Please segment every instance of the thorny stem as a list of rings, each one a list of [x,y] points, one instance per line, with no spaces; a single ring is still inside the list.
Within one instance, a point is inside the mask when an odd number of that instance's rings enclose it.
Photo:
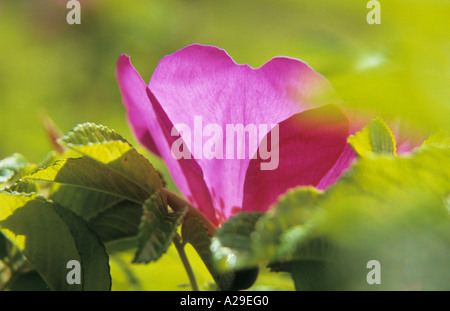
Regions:
[[[185,207],[189,207],[185,218],[196,218],[202,222],[205,225],[209,235],[212,237],[217,230],[217,227],[210,222],[206,217],[206,216],[184,199],[179,196],[171,191],[165,188],[164,187],[162,191],[166,193],[168,205],[175,211],[179,211]]]
[[[199,288],[194,274],[191,266],[187,257],[183,246],[180,241],[181,239],[179,235],[177,234],[174,239],[173,241],[187,274],[193,291],[199,291]]]
[[[202,222],[205,226],[207,230],[209,236],[213,236],[217,230],[217,227],[210,222],[201,212],[184,199],[176,194],[165,188],[162,190],[166,196],[168,205],[175,211],[179,211],[186,207],[188,208],[185,219],[190,218],[195,218]],[[199,290],[197,282],[194,274],[187,257],[185,252],[184,247],[181,243],[181,237],[177,234],[173,241],[176,248],[183,263],[185,269],[187,273],[191,284],[192,290],[197,291]]]

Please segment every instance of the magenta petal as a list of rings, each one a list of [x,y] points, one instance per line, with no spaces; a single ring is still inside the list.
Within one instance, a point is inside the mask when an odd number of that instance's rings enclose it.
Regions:
[[[344,114],[335,105],[329,105],[309,110],[295,115],[279,124],[279,164],[276,170],[261,170],[260,164],[265,161],[258,157],[250,162],[245,180],[243,206],[243,211],[265,211],[283,194],[289,189],[299,186],[317,186],[339,159],[347,146],[348,126],[348,121]],[[270,147],[272,137],[270,132],[265,138]]]
[[[356,155],[352,147],[348,143],[344,149],[339,158],[332,167],[316,186],[319,190],[324,190],[336,182],[344,173],[346,171],[351,167],[352,162],[356,160]]]
[[[146,93],[146,84],[130,63],[130,58],[126,55],[121,55],[117,63],[117,69],[116,74],[124,103],[127,109],[127,117],[129,124],[133,130],[136,137],[142,144],[155,154],[160,155],[157,147],[152,137],[151,133],[154,133],[158,124],[155,122],[156,118]]]
[[[172,156],[170,148],[171,141],[170,130],[167,134],[167,128],[171,128],[171,123],[160,107],[156,99],[150,101],[146,90],[147,86],[133,67],[128,56],[122,55],[118,60],[117,76],[124,103],[126,107],[129,122],[137,138],[141,143],[152,151],[160,155],[164,159],[173,179],[180,190],[192,204],[198,207],[214,224],[218,224],[214,211],[210,196],[203,179],[201,171],[194,159],[177,161]]]
[[[329,96],[335,93],[326,80],[301,61],[284,57],[274,58],[260,68],[254,69],[246,65],[237,65],[225,51],[212,46],[192,45],[162,59],[151,78],[149,88],[161,105],[167,116],[173,124],[184,124],[194,131],[194,117],[200,117],[204,128],[208,124],[216,124],[225,130],[227,124],[254,125],[266,125],[277,124],[297,113],[329,103]],[[196,159],[204,174],[204,179],[212,197],[220,221],[229,217],[233,210],[241,210],[245,176],[251,156],[246,155],[245,159],[237,159],[237,155],[231,159],[204,159],[201,149],[202,145],[196,144],[194,136],[190,151]],[[246,151],[249,150],[249,142],[243,142]],[[223,145],[226,146],[226,135],[223,135]],[[265,133],[258,137],[258,142],[263,138]],[[236,142],[233,149],[237,150]]]
[[[193,205],[197,207],[213,224],[218,225],[218,223],[210,194],[204,181],[202,170],[194,158],[186,159],[182,158],[175,160],[172,155],[164,154],[163,158],[164,158],[174,180],[178,184],[180,181],[180,174],[186,179],[187,185],[181,191]],[[167,143],[165,150],[166,152],[170,153],[170,147],[179,136],[171,136],[171,131],[173,127],[172,123],[158,101],[148,88],[146,90],[149,98],[153,106],[159,122],[162,132]]]

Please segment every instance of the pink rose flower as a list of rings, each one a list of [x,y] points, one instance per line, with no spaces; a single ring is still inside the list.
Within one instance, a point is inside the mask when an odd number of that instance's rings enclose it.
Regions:
[[[355,155],[347,141],[349,134],[349,122],[344,113],[335,104],[334,91],[327,80],[300,60],[284,57],[276,57],[257,69],[235,63],[225,51],[215,47],[194,44],[162,58],[147,85],[131,64],[128,55],[121,55],[118,61],[117,76],[124,103],[127,110],[127,119],[137,139],[152,152],[163,158],[178,188],[188,201],[205,215],[213,224],[218,225],[236,213],[242,211],[266,211],[278,198],[290,188],[309,185],[324,189],[335,182],[349,166]]]

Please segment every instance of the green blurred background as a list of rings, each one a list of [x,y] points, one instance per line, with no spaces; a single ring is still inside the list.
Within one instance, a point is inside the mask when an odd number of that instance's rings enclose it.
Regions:
[[[225,49],[237,62],[259,67],[274,56],[285,55],[302,59],[330,80],[346,102],[382,113],[400,115],[422,128],[428,129],[449,128],[450,60],[450,0],[409,1],[391,0],[381,2],[381,25],[370,25],[366,22],[367,0],[326,1],[322,0],[309,1],[291,0],[272,1],[266,0],[226,1],[186,0],[142,1],[100,0],[81,1],[81,25],[67,25],[66,20],[66,0],[0,0],[0,159],[18,151],[32,161],[39,161],[51,147],[42,126],[40,114],[47,113],[65,133],[78,123],[89,121],[104,124],[117,130],[129,139],[134,139],[125,121],[125,113],[115,77],[115,64],[121,52],[130,55],[133,63],[147,82],[159,60],[164,56],[193,43],[215,45]]]
[[[370,25],[366,22],[367,0],[316,1],[284,0],[223,0],[219,1],[195,0],[134,1],[114,0],[99,0],[81,1],[81,25],[67,25],[66,18],[68,11],[65,0],[0,0],[0,159],[16,152],[21,153],[30,161],[40,161],[52,147],[42,125],[42,114],[49,115],[63,132],[67,132],[77,124],[88,121],[106,125],[116,130],[137,145],[126,122],[125,113],[115,76],[116,62],[121,52],[130,55],[134,65],[147,83],[161,57],[193,43],[214,45],[224,49],[239,63],[247,63],[254,67],[259,67],[274,56],[284,55],[297,58],[305,61],[329,80],[349,106],[374,112],[386,117],[401,117],[420,131],[450,130],[450,64],[450,0],[395,0],[381,1],[381,25]],[[121,269],[124,285],[116,278],[115,289],[134,288],[152,289],[151,283],[143,285]],[[292,287],[291,281],[272,281],[282,288]],[[208,282],[208,274],[202,269],[199,283]],[[157,282],[156,289],[171,289],[162,285]],[[184,270],[180,269],[172,272],[184,275]],[[173,253],[169,252],[165,260],[171,260]],[[172,279],[161,274],[161,278]]]

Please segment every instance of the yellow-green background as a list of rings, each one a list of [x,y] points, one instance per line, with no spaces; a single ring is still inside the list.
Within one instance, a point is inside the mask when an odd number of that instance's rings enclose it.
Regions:
[[[89,121],[106,125],[116,130],[137,145],[127,124],[115,75],[116,61],[121,53],[130,54],[133,64],[147,82],[159,60],[164,56],[193,43],[215,45],[224,49],[239,63],[247,63],[257,68],[273,57],[283,55],[302,59],[327,78],[350,106],[364,108],[388,117],[401,117],[421,131],[450,130],[450,64],[450,0],[381,0],[381,25],[369,25],[366,21],[367,10],[365,0],[316,0],[312,1],[288,0],[209,0],[175,0],[153,1],[97,0],[81,1],[81,25],[67,25],[65,0],[0,0],[0,159],[18,151],[31,161],[40,161],[52,147],[41,124],[41,114],[48,114],[64,133],[79,123]],[[117,262],[113,263],[114,289],[178,289],[177,285],[188,281],[172,248],[160,263],[137,267],[139,280],[136,284],[128,278]],[[293,288],[290,279],[267,277],[267,285]],[[200,284],[207,283],[209,276],[202,268],[198,275]],[[168,274],[162,271],[163,267],[171,267]]]

